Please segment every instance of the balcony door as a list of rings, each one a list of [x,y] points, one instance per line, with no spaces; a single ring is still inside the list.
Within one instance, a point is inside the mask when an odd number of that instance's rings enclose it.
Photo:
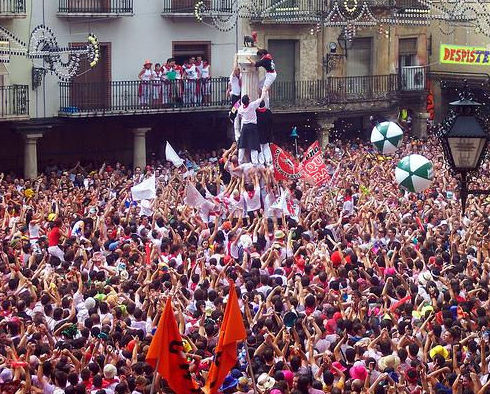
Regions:
[[[372,88],[368,77],[372,75],[372,37],[367,38],[354,38],[350,49],[348,49],[347,65],[346,69],[348,78],[346,85],[346,95],[358,98],[367,97],[370,93]]]
[[[111,103],[111,48],[110,43],[100,43],[100,59],[98,64],[93,68],[91,68],[86,58],[81,58],[79,75],[72,79],[72,87],[70,90],[72,105],[80,110],[90,111],[110,109]],[[72,44],[75,46],[78,44]]]
[[[425,70],[419,66],[417,56],[417,38],[401,38],[399,41],[399,65],[401,86],[405,90],[418,90],[423,89],[425,82]]]
[[[295,90],[296,84],[295,85],[296,78],[297,66],[299,62],[299,40],[268,40],[268,50],[273,57],[278,74],[277,78],[273,86],[273,100],[282,102],[287,101],[293,103],[295,99],[296,89]]]

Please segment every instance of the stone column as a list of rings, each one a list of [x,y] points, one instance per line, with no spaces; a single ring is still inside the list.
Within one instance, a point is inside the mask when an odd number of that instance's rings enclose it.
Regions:
[[[257,68],[248,60],[248,56],[254,60],[256,59],[257,48],[251,47],[243,47],[236,55],[237,59],[237,63],[240,68],[241,72],[242,82],[242,95],[249,95],[250,101],[254,101],[260,97],[259,92],[259,74]]]
[[[146,133],[152,129],[150,128],[137,128],[132,130],[134,136],[133,145],[133,168],[139,167],[143,170],[146,165]]]
[[[37,148],[37,140],[43,136],[43,133],[25,133],[24,136],[24,179],[35,179],[38,175],[38,171]]]
[[[335,119],[333,118],[327,118],[319,117],[317,120],[319,127],[318,135],[317,135],[319,143],[322,149],[322,151],[329,142],[330,132],[334,127],[334,123]]]
[[[429,118],[429,113],[423,112],[415,112],[412,121],[412,133],[417,137],[421,139],[425,139],[428,137],[427,132],[427,122]]]

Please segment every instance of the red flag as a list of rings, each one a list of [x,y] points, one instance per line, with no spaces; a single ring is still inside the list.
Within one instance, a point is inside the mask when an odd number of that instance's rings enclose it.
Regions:
[[[234,283],[230,283],[229,296],[220,330],[219,339],[215,351],[215,356],[211,365],[205,386],[203,389],[206,394],[216,394],[221,386],[225,378],[237,361],[237,342],[246,340],[246,332],[241,312],[239,306]]]
[[[270,148],[272,152],[274,171],[274,177],[277,181],[284,180],[296,180],[301,178],[301,172],[299,164],[294,157],[275,144],[270,144]]]
[[[316,141],[309,147],[305,153],[304,159],[301,164],[301,167],[304,172],[305,178],[309,179],[316,185],[320,185],[325,183],[330,177],[328,173],[327,167],[323,159],[318,141]]]
[[[171,298],[168,296],[165,308],[161,317],[155,334],[149,347],[146,358],[146,362],[154,368],[167,382],[170,388],[177,393],[200,393],[197,385],[192,378],[189,371],[189,365],[183,352],[183,344],[171,304]]]

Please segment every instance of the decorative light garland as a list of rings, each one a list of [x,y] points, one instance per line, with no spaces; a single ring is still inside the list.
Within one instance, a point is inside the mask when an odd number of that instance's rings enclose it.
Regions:
[[[46,66],[46,70],[51,72],[56,75],[61,80],[67,81],[74,77],[78,72],[80,65],[80,60],[82,56],[87,56],[88,61],[91,68],[95,67],[98,63],[100,59],[100,51],[98,39],[94,34],[89,34],[88,39],[88,44],[84,46],[68,47],[59,47],[54,32],[48,27],[44,25],[39,25],[32,30],[28,45],[6,28],[0,26],[0,33],[7,39],[17,45],[17,47],[11,47],[0,50],[0,55],[17,56],[25,56],[29,59],[44,59]],[[66,54],[68,55],[68,61],[64,62],[61,57]]]
[[[204,1],[198,0],[194,8],[194,16],[198,21],[203,23],[204,16],[209,17],[212,26],[221,31],[226,32],[234,29],[239,18],[244,18],[259,21],[270,19],[286,23],[297,21],[314,25],[310,30],[310,34],[315,34],[318,30],[316,26],[321,23],[326,27],[344,27],[351,24],[357,27],[365,27],[383,25],[428,25],[435,20],[443,21],[447,24],[457,24],[469,20],[473,21],[474,30],[490,37],[490,10],[485,0],[476,0],[462,7],[460,2],[451,2],[444,0],[440,2],[434,2],[430,0],[419,0],[419,7],[412,6],[405,8],[397,7],[396,2],[389,15],[383,15],[375,16],[370,7],[384,6],[385,2],[381,5],[369,0],[332,0],[330,9],[327,14],[322,5],[321,9],[300,7],[285,7],[281,8],[282,0],[277,2],[272,6],[265,6],[263,0],[249,0],[245,2],[241,0],[232,0],[229,12],[223,12],[211,6],[209,10]]]

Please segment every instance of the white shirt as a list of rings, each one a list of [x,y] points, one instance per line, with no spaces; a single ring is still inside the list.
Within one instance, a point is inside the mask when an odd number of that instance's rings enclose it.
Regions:
[[[241,116],[242,125],[247,124],[257,124],[257,118],[256,111],[259,106],[261,102],[261,98],[249,103],[249,104],[246,108],[243,104],[239,107],[238,111],[238,115]]]
[[[243,192],[242,194],[245,201],[246,207],[247,212],[255,211],[259,209],[260,209],[261,205],[260,194],[260,187],[256,186],[254,190],[254,194],[251,199],[247,191]]]
[[[205,79],[210,77],[210,67],[209,65],[205,67],[202,67],[201,70],[201,78]]]
[[[230,75],[229,81],[230,86],[231,84],[231,94],[236,96],[240,96],[241,94],[241,85],[240,80],[241,82],[241,77],[239,76],[238,78],[234,73]]]

